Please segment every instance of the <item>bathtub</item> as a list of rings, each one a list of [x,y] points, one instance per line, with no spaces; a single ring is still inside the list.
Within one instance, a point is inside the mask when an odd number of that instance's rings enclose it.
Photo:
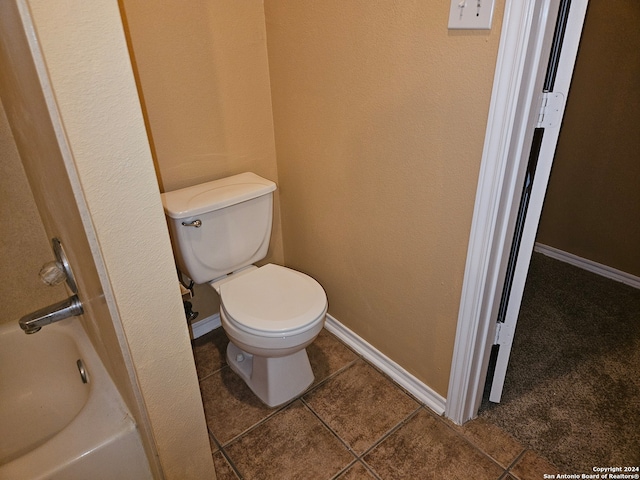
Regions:
[[[17,321],[0,326],[0,480],[19,480],[153,479],[135,422],[96,353],[77,317],[46,326],[35,334],[27,335],[20,329]],[[84,380],[79,368],[84,367]]]

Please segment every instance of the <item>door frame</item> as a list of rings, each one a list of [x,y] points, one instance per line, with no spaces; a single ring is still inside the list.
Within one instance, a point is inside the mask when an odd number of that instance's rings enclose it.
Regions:
[[[492,345],[495,337],[496,319],[504,281],[506,260],[510,252],[513,219],[518,208],[527,156],[521,154],[530,147],[532,133],[527,131],[527,120],[532,112],[540,108],[542,94],[531,81],[541,62],[547,62],[548,58],[545,54],[545,42],[552,33],[557,12],[549,10],[553,0],[508,0],[506,4],[475,203],[464,277],[445,413],[446,417],[459,425],[476,417],[482,399]],[[560,67],[570,80],[585,18],[588,0],[573,0],[563,43]],[[538,189],[531,201],[542,206],[545,190]],[[551,170],[536,177],[546,184]],[[554,143],[551,154],[555,151]]]

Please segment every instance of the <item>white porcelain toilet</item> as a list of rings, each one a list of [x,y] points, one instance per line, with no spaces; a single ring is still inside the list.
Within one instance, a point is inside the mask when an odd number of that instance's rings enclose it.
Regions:
[[[220,314],[222,326],[230,340],[227,350],[227,363],[264,403],[272,407],[283,404],[307,389],[314,380],[306,349],[323,328],[327,307],[327,296],[320,284],[309,276],[294,270],[273,264],[257,267],[252,264],[266,257],[271,233],[274,183],[252,173],[244,173],[230,177],[162,194],[162,199],[170,230],[176,261],[181,272],[198,284],[209,283],[220,295]]]

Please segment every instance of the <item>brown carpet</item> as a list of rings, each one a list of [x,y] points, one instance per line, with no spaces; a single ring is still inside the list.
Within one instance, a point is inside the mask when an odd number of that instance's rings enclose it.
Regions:
[[[494,404],[484,400],[479,415],[508,431],[522,443],[540,453],[565,473],[592,473],[593,466],[640,466],[640,290],[604,278],[534,252],[528,277],[501,403]]]

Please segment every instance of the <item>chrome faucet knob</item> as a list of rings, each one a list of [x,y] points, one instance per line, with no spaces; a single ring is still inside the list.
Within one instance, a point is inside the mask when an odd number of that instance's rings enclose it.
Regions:
[[[41,269],[39,273],[40,278],[43,283],[50,286],[55,286],[60,284],[66,281],[67,277],[66,273],[64,269],[59,263],[55,261],[51,261],[44,264]]]

